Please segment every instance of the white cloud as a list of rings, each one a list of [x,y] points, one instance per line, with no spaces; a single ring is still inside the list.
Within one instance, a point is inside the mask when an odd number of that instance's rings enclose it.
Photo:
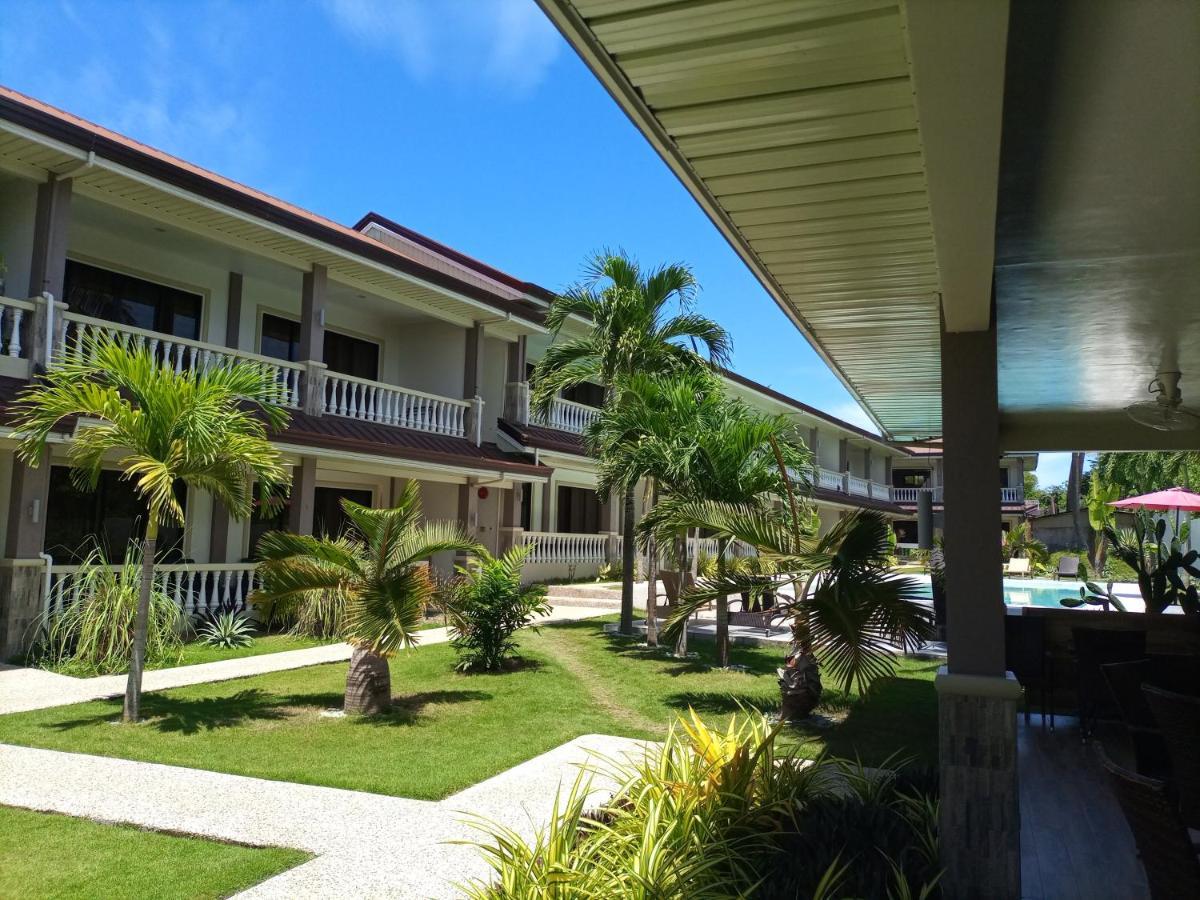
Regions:
[[[880,433],[878,428],[863,409],[856,402],[846,401],[838,404],[828,411],[832,415],[849,423],[875,434]]]
[[[368,48],[395,56],[414,79],[484,82],[510,94],[522,95],[539,85],[560,51],[563,41],[532,0],[325,0],[326,10],[338,27]]]

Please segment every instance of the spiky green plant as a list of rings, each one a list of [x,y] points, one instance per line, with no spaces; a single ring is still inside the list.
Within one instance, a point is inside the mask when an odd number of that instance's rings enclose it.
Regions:
[[[347,677],[345,708],[347,713],[376,714],[390,708],[391,688],[387,658],[418,641],[418,630],[435,589],[426,562],[437,552],[479,553],[480,548],[457,523],[421,522],[420,483],[408,481],[393,509],[372,509],[343,498],[341,504],[348,523],[347,531],[337,538],[322,538],[276,531],[265,534],[259,543],[261,587],[249,597],[250,604],[276,610],[294,619],[293,632],[322,637],[338,636],[355,647]]]
[[[113,459],[146,507],[146,530],[141,552],[142,572],[123,714],[124,722],[138,721],[157,536],[161,523],[184,524],[184,511],[174,491],[180,482],[214,495],[236,519],[251,515],[253,483],[258,482],[268,494],[289,481],[289,470],[283,466],[279,450],[268,440],[268,430],[286,426],[285,394],[273,367],[246,361],[204,364],[178,371],[148,346],[132,348],[119,339],[103,334],[83,340],[18,397],[12,426],[21,437],[17,453],[28,466],[43,465],[48,438],[64,419],[87,419],[66,449],[74,483],[82,489],[95,489],[104,466]]]
[[[88,676],[126,672],[130,663],[139,601],[141,574],[140,552],[131,547],[123,565],[111,565],[97,546],[89,552],[72,579],[66,606],[61,612],[47,612],[42,619],[44,638],[35,654],[43,666],[66,674]],[[179,632],[180,611],[171,599],[156,587],[151,591],[146,631],[145,660],[152,665],[168,665],[179,660],[182,648]]]
[[[225,612],[209,618],[201,624],[197,631],[198,637],[205,645],[222,649],[234,649],[250,646],[254,641],[253,633],[254,629],[252,622],[244,614],[235,612]]]
[[[446,594],[446,606],[452,629],[451,643],[458,657],[457,668],[462,671],[497,671],[518,653],[513,637],[518,630],[531,624],[537,616],[547,614],[551,607],[545,602],[546,588],[539,584],[521,585],[522,567],[533,547],[515,546],[498,558],[481,549],[469,565],[457,567],[458,578]]]

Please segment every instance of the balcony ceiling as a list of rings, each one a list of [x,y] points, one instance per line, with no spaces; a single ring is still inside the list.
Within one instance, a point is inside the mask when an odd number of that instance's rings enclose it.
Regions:
[[[1200,433],[1170,435],[1135,426],[1122,414],[1160,367],[1180,367],[1185,400],[1200,408],[1200,221],[1198,148],[1200,144],[1200,6],[1168,0],[1026,0],[950,3],[933,0],[698,0],[539,0],[545,10],[809,340],[891,438],[908,439],[940,434],[939,308],[949,331],[983,330],[994,312],[997,325],[1002,436],[1006,450],[1143,449],[1200,445]]]

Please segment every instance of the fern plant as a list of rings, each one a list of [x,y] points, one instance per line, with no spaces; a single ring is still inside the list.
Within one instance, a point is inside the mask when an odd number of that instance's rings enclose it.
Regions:
[[[197,633],[201,641],[207,646],[223,649],[233,649],[250,646],[253,642],[253,624],[243,613],[225,612],[206,619],[200,626]]]
[[[451,643],[458,656],[457,670],[493,671],[501,669],[507,661],[517,655],[517,646],[513,638],[517,630],[531,624],[536,616],[548,613],[551,607],[545,601],[546,591],[543,585],[521,585],[521,569],[532,548],[527,545],[514,547],[498,558],[482,549],[471,565],[458,568],[459,578],[450,590],[447,603],[452,632]]]

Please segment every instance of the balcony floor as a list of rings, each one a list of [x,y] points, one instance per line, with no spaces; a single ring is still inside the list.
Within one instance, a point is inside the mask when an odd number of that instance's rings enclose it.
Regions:
[[[1093,753],[1093,746],[1081,743],[1077,719],[1058,717],[1056,731],[1043,729],[1036,714],[1028,727],[1021,716],[1018,729],[1021,831],[1022,897],[1031,900],[1141,900],[1150,896],[1132,836],[1119,805],[1108,784],[1107,776]],[[1121,761],[1122,742],[1103,735],[1099,738],[1112,757]]]

